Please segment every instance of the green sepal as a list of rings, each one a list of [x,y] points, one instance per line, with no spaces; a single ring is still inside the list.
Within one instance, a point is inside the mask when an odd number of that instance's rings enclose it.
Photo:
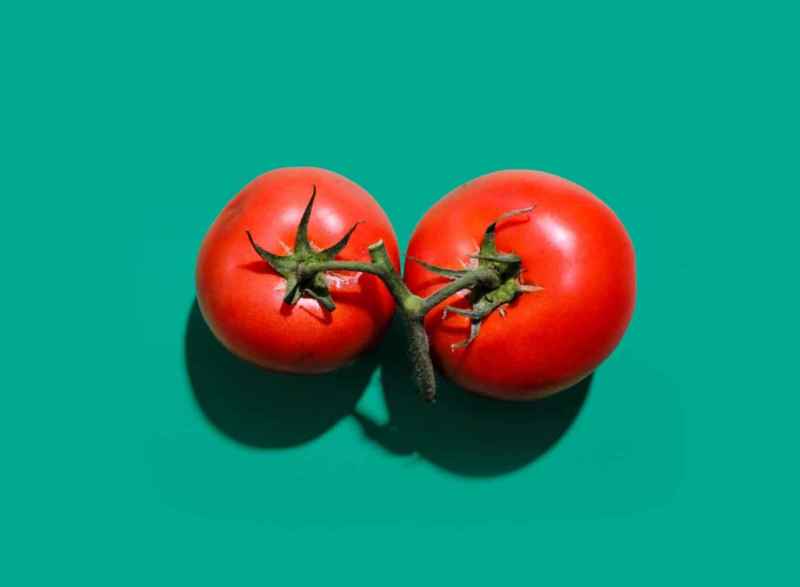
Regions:
[[[289,305],[295,305],[301,296],[302,292],[297,277],[293,274],[289,274],[286,278],[286,292],[284,298],[284,302]]]
[[[521,262],[521,258],[517,255],[513,253],[499,253],[495,255],[474,255],[470,257],[482,261],[488,261],[496,263],[517,263]]]
[[[502,252],[497,250],[496,241],[497,224],[510,217],[533,211],[533,206],[505,212],[488,226],[484,234],[478,253],[470,257],[476,259],[480,268],[489,268],[495,272],[502,282],[497,287],[475,287],[470,290],[469,295],[470,309],[447,307],[444,314],[453,313],[469,318],[471,331],[465,340],[451,345],[452,349],[464,348],[471,344],[479,334],[482,322],[494,311],[510,303],[520,294],[535,290],[526,288],[518,281],[521,270],[521,258],[513,252]]]
[[[250,231],[246,231],[247,236],[251,245],[258,255],[265,261],[278,273],[284,277],[288,277],[296,268],[296,264],[290,256],[281,256],[267,251],[256,243]]]
[[[326,286],[325,291],[326,293],[322,294],[318,293],[311,288],[305,288],[304,293],[308,295],[314,299],[322,306],[328,311],[333,311],[336,307],[336,306]]]
[[[295,305],[303,295],[315,300],[328,311],[333,311],[336,307],[329,290],[324,272],[319,272],[312,275],[305,275],[302,270],[302,265],[332,261],[347,245],[352,234],[360,223],[354,224],[340,240],[323,251],[315,251],[308,238],[308,227],[316,196],[316,186],[314,185],[309,199],[297,228],[294,251],[284,256],[269,252],[256,243],[250,231],[246,231],[249,242],[258,255],[285,279],[286,291],[283,299],[286,304]]]
[[[479,255],[490,257],[497,256],[498,252],[496,246],[496,232],[497,224],[506,219],[513,216],[531,212],[535,207],[531,206],[529,207],[511,210],[501,215],[487,227],[481,245]]]
[[[316,196],[316,185],[312,185],[312,194],[302,216],[297,228],[294,249],[294,255],[305,255],[313,252],[308,237],[308,227],[312,210]]]
[[[324,250],[319,252],[314,256],[320,261],[332,261],[347,245],[351,236],[355,230],[362,222],[356,222],[338,242]]]
[[[450,269],[436,266],[414,257],[409,257],[409,259],[420,265],[429,271],[452,279],[456,279],[465,275],[470,271],[466,269],[460,270]]]

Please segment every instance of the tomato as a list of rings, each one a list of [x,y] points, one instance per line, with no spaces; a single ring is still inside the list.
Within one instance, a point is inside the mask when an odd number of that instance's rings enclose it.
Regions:
[[[498,252],[513,252],[521,258],[522,272],[518,281],[544,289],[519,295],[502,311],[494,311],[482,322],[476,338],[460,349],[470,330],[471,318],[442,310],[448,306],[468,308],[470,303],[463,291],[446,300],[427,315],[425,321],[434,360],[449,378],[470,391],[499,398],[516,400],[540,398],[567,388],[590,374],[612,351],[623,336],[635,306],[635,252],[625,228],[609,207],[587,190],[563,178],[541,172],[516,170],[491,173],[460,186],[433,206],[418,224],[409,244],[404,278],[409,288],[419,296],[428,296],[448,281],[412,260],[417,258],[437,266],[458,269],[473,266],[486,227],[508,210],[535,206],[532,212],[506,219],[497,225],[496,240]]]
[[[202,243],[196,266],[196,288],[199,307],[210,328],[223,345],[239,357],[272,370],[295,373],[319,373],[331,371],[350,362],[378,341],[387,328],[394,310],[393,298],[377,276],[361,273],[329,273],[324,276],[337,309],[328,312],[315,298],[303,296],[293,305],[285,304],[286,280],[255,252],[247,236],[247,230],[262,248],[274,254],[285,255],[294,248],[297,229],[312,193],[317,193],[308,227],[308,237],[312,250],[317,251],[333,245],[356,223],[362,222],[336,259],[368,261],[368,245],[382,239],[392,263],[399,268],[398,246],[393,229],[385,213],[367,191],[348,179],[330,171],[307,167],[277,169],[257,177],[228,203],[213,223]]]

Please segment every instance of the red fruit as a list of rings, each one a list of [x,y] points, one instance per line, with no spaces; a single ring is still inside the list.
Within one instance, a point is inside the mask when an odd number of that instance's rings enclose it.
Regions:
[[[287,281],[255,252],[246,235],[249,230],[257,244],[273,254],[284,255],[294,249],[297,229],[312,192],[316,188],[316,199],[308,227],[308,237],[313,251],[324,249],[339,241],[352,225],[363,221],[336,259],[368,261],[368,245],[383,239],[392,264],[399,266],[397,241],[388,217],[370,194],[352,181],[335,173],[319,168],[282,168],[263,174],[246,186],[222,211],[209,230],[201,246],[196,269],[196,287],[199,306],[206,321],[218,339],[234,354],[269,369],[295,373],[323,373],[345,365],[377,342],[387,327],[394,310],[394,301],[381,280],[374,275],[354,273],[324,276],[337,309],[330,313],[314,299],[303,296],[294,307],[284,302]]]
[[[444,306],[470,307],[465,292],[454,295],[427,315],[425,322],[434,359],[448,377],[470,391],[505,399],[536,399],[566,388],[590,374],[612,351],[620,341],[632,316],[635,299],[635,263],[633,245],[623,225],[608,206],[582,187],[557,176],[535,171],[504,171],[488,174],[460,186],[432,207],[417,226],[408,248],[408,255],[441,267],[460,268],[474,263],[470,256],[476,254],[487,226],[507,211],[534,205],[534,211],[502,221],[496,229],[497,251],[515,253],[522,259],[521,283],[540,286],[543,290],[518,295],[504,313],[493,311],[483,322],[478,335],[466,348],[452,348],[469,336],[470,319],[451,313],[443,319]],[[447,281],[407,258],[404,279],[413,293],[427,297]]]

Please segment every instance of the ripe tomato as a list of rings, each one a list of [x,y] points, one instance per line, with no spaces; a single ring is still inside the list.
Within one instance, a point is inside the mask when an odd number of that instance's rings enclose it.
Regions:
[[[467,338],[471,319],[450,312],[443,318],[444,306],[469,307],[465,292],[454,295],[427,315],[425,323],[434,359],[446,375],[468,390],[505,399],[536,399],[565,389],[590,374],[613,350],[622,337],[632,315],[635,299],[635,263],[633,246],[623,225],[605,204],[582,187],[556,176],[536,171],[502,171],[482,176],[457,188],[432,207],[417,226],[408,247],[408,255],[438,266],[460,269],[475,263],[471,256],[476,254],[487,226],[505,212],[534,205],[534,210],[526,215],[506,219],[497,226],[496,240],[498,252],[514,252],[522,259],[521,283],[540,285],[543,290],[518,295],[505,312],[494,311],[483,322],[477,338],[464,348],[452,347]],[[414,293],[427,297],[447,280],[407,258],[404,279]]]
[[[369,261],[368,245],[382,239],[393,264],[399,268],[398,246],[393,229],[385,213],[368,192],[347,178],[320,168],[282,168],[263,174],[250,183],[222,210],[205,237],[200,250],[196,270],[196,288],[199,307],[210,328],[221,342],[236,355],[269,369],[295,373],[320,373],[330,371],[348,363],[379,340],[388,325],[394,310],[394,300],[378,277],[361,273],[328,274],[325,278],[336,306],[335,312],[326,311],[314,298],[302,297],[294,307],[283,302],[287,281],[256,254],[245,233],[249,230],[260,246],[274,254],[285,255],[294,248],[297,228],[314,189],[316,197],[308,227],[308,238],[313,250],[323,249],[337,242],[353,224],[363,221],[337,258],[350,260]]]

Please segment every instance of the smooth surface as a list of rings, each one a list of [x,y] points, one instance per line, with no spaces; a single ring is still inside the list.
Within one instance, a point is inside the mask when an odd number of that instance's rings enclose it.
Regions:
[[[98,4],[1,9],[2,72],[3,345],[0,585],[489,585],[796,584],[797,475],[797,217],[797,13],[771,2],[674,4],[493,6],[487,11],[459,4],[249,9]],[[195,318],[192,271],[201,238],[221,207],[254,176],[272,167],[302,164],[328,167],[356,180],[385,206],[403,248],[423,210],[469,177],[501,168],[540,168],[574,180],[608,202],[629,229],[637,250],[639,287],[636,313],[623,343],[586,388],[529,411],[482,401],[446,387],[434,411],[417,404],[410,393],[396,334],[382,352],[339,375],[323,379],[264,378],[221,353]]]
[[[426,316],[432,354],[443,373],[459,385],[490,397],[512,400],[539,399],[567,388],[592,373],[619,343],[630,321],[635,303],[635,257],[631,240],[620,220],[608,206],[581,186],[551,174],[528,170],[504,170],[469,179],[441,199],[422,217],[410,238],[405,267],[405,281],[417,295],[429,296],[449,280],[428,270],[413,259],[421,259],[440,267],[455,269],[477,266],[477,258],[488,225],[496,223],[495,245],[500,253],[514,253],[521,262],[520,283],[540,291],[520,293],[505,307],[492,312],[481,321],[478,337],[465,347],[455,348],[469,338],[472,319],[444,310],[449,307],[470,308],[470,293],[463,291],[449,297]],[[522,209],[533,210],[496,222],[503,214]]]
[[[399,269],[399,254],[396,237],[386,214],[370,194],[347,178],[328,170],[305,167],[290,167],[273,170],[255,178],[223,208],[204,237],[197,256],[195,286],[199,308],[210,329],[224,346],[240,357],[272,370],[300,374],[322,374],[347,365],[361,354],[374,347],[386,331],[392,319],[395,303],[389,291],[377,276],[359,273],[329,273],[326,277],[329,290],[337,305],[332,313],[305,294],[294,306],[285,303],[287,281],[255,252],[246,235],[248,231],[259,246],[276,255],[293,254],[297,249],[296,234],[312,192],[315,196],[307,228],[308,244],[313,251],[321,251],[339,242],[352,226],[359,224],[339,254],[342,259],[369,262],[368,245],[382,241],[392,262]]]

